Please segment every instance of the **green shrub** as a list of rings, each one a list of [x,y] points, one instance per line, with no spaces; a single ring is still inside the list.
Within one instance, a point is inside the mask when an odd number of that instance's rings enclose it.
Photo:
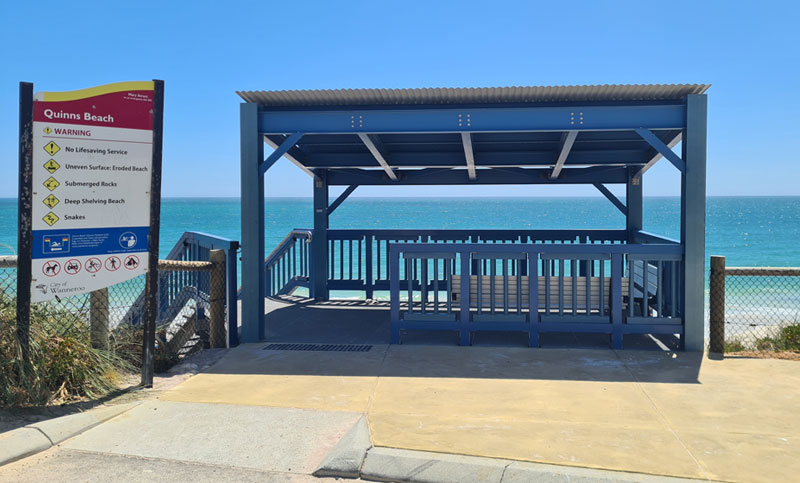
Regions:
[[[734,352],[741,352],[747,350],[747,348],[740,341],[733,339],[725,341],[724,351],[727,353]]]
[[[49,304],[36,304],[31,307],[29,358],[27,365],[23,362],[21,346],[17,338],[16,310],[15,301],[7,296],[0,296],[0,406],[38,406],[85,398],[95,398],[100,397],[118,388],[124,374],[132,372],[133,365],[115,352],[92,348],[87,324],[80,316]]]
[[[762,338],[756,341],[756,349],[760,351],[771,351],[775,352],[786,351],[800,351],[800,324],[794,324],[783,327],[776,337],[768,337]]]

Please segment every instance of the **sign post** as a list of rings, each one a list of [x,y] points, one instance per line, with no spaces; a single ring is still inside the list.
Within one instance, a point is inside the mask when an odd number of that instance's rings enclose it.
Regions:
[[[33,83],[20,82],[19,138],[19,167],[18,190],[18,243],[17,292],[17,338],[21,348],[23,363],[23,370],[27,371],[29,359],[31,280],[32,236],[31,222],[32,200],[32,186],[31,165],[33,134]]]
[[[143,384],[152,384],[152,352],[156,318],[157,270],[163,116],[163,81],[115,83],[76,91],[35,93],[31,98],[32,84],[21,84],[20,136],[20,265],[22,277],[18,280],[18,298],[25,291],[31,302],[41,302],[103,289],[147,273],[145,339],[143,355]],[[31,142],[23,150],[23,105],[27,100],[32,106]],[[27,279],[22,272],[23,265],[30,267]],[[29,241],[28,253],[23,250]]]

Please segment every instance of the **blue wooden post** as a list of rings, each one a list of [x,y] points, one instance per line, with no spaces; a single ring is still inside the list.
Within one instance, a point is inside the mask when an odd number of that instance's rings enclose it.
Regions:
[[[538,291],[538,272],[539,252],[529,252],[528,256],[529,290],[529,347],[540,347],[539,330]]]
[[[638,171],[639,167],[630,167],[628,170],[628,179],[626,185],[626,200],[627,210],[626,219],[627,243],[634,243],[634,235],[637,231],[641,231],[643,227],[643,178],[635,176]]]
[[[702,351],[705,345],[704,338],[705,241],[706,176],[707,95],[688,95],[687,100],[686,127],[684,131],[682,143],[682,158],[685,163],[686,169],[681,178],[682,193],[681,204],[681,241],[685,249],[682,291],[684,326],[685,332],[681,342],[686,351]]]
[[[264,275],[265,245],[264,202],[264,178],[260,171],[260,165],[264,158],[263,140],[258,131],[258,105],[244,102],[240,107],[241,169],[241,222],[242,244],[242,342],[257,342],[264,338],[264,296],[265,292]]]
[[[609,297],[611,314],[612,328],[611,342],[614,349],[622,349],[623,345],[622,324],[622,305],[623,297],[622,290],[623,254],[614,252],[611,256],[611,284]],[[631,275],[630,283],[632,284],[633,280]],[[634,301],[629,300],[629,304]]]
[[[327,170],[315,170],[313,181],[313,221],[314,225],[311,246],[312,269],[311,278],[312,293],[315,300],[329,301],[328,278],[328,236],[327,232],[329,227],[328,206],[328,193]]]
[[[399,256],[399,248],[396,244],[389,248],[389,264],[388,269],[390,285],[390,340],[392,344],[401,344],[400,325],[400,312],[399,308],[400,302],[400,279]],[[410,310],[412,301],[409,297],[408,306]]]
[[[374,299],[373,276],[373,237],[371,234],[367,234],[364,241],[365,259],[365,268],[366,274],[365,278],[366,294],[366,299]]]
[[[461,295],[459,319],[459,344],[463,346],[470,345],[470,263],[470,250],[461,250],[460,253],[461,260],[460,265],[461,276],[460,280],[461,288]]]

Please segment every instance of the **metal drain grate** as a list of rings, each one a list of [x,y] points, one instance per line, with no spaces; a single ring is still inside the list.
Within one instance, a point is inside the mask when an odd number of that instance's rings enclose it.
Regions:
[[[328,351],[351,352],[366,352],[371,350],[372,345],[337,344],[328,344],[274,343],[267,346],[262,350],[293,351]]]

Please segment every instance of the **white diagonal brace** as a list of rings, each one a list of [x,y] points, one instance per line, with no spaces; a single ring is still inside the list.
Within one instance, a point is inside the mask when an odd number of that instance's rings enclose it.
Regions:
[[[383,147],[381,142],[377,137],[363,133],[358,133],[359,137],[384,170],[390,179],[394,181],[398,180],[397,176],[389,165],[390,160],[387,153]]]
[[[299,161],[293,156],[290,154],[292,150],[288,150],[290,151],[286,153],[282,156],[284,157],[297,166],[309,175],[313,177],[313,173],[310,169],[306,167]],[[279,144],[273,141],[267,136],[265,134],[264,139],[265,143],[272,147],[274,149],[278,148]]]
[[[463,147],[464,149],[469,179],[473,180],[477,179],[473,149],[472,144],[471,133],[461,133]]]
[[[568,131],[562,139],[560,152],[555,165],[549,179],[557,179],[572,148],[579,131]]]
[[[663,157],[663,155],[659,153],[655,153],[657,154],[652,158],[638,171],[634,177],[635,178],[639,179]],[[668,143],[667,142],[667,147],[671,149],[675,147],[682,139],[682,131]]]

